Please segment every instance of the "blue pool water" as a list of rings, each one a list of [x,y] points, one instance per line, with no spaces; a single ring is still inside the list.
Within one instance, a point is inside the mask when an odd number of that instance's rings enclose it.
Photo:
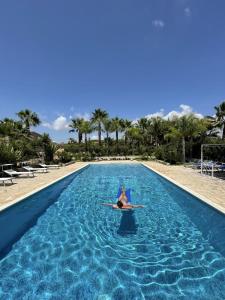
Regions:
[[[225,299],[225,216],[139,164],[129,165],[92,165],[78,174],[73,175],[49,188],[12,207],[0,214],[0,299],[94,299],[98,300],[119,299]],[[108,207],[104,207],[100,203],[115,201],[115,196],[121,183],[132,189],[132,202],[145,204],[145,208],[131,211],[116,211]]]

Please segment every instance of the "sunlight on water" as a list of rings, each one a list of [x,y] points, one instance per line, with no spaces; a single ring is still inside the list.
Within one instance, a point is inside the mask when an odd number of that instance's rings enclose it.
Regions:
[[[179,203],[181,197],[186,202],[191,196],[183,192],[178,193],[179,197],[172,193],[160,178],[145,168],[139,165],[94,165],[85,170],[75,178],[69,186],[62,192],[57,201],[48,208],[39,218],[36,224],[27,231],[14,245],[12,249],[0,262],[0,299],[95,299],[99,300],[120,299],[225,299],[225,258],[207,235],[199,229],[201,224],[194,223],[193,219],[185,211]],[[103,207],[100,203],[114,201],[120,184],[132,189],[132,202],[138,204],[144,204],[146,208],[129,211],[116,211],[108,207]],[[221,233],[221,238],[225,236]]]

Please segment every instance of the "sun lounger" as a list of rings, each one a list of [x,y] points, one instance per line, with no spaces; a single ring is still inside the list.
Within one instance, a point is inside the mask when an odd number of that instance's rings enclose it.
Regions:
[[[30,171],[18,172],[14,170],[10,169],[12,170],[4,170],[4,174],[5,173],[10,176],[12,177],[15,176],[21,176],[34,177],[34,173]]]
[[[6,182],[10,182],[12,185],[13,183],[12,177],[3,177],[5,178],[0,178],[0,183],[3,183],[5,187],[6,183]]]
[[[60,168],[60,166],[56,164],[54,165],[40,164],[39,165],[43,168]]]
[[[48,172],[47,168],[35,168],[28,166],[23,166],[24,169],[30,172],[38,172],[47,173]]]
[[[225,165],[220,165],[219,168],[220,171],[225,171]]]

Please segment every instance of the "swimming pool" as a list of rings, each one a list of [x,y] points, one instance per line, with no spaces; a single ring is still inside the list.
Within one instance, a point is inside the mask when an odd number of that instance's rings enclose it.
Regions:
[[[40,192],[28,199],[4,211],[0,215],[2,258],[0,262],[0,299],[117,299],[225,299],[225,293],[225,216],[141,165],[137,164],[93,165]],[[108,207],[103,207],[100,203],[113,201],[121,183],[132,189],[132,202],[145,204],[145,208],[131,211],[115,211]],[[8,227],[10,239],[6,239]],[[4,245],[4,238],[8,241]],[[23,226],[18,226],[22,222]]]

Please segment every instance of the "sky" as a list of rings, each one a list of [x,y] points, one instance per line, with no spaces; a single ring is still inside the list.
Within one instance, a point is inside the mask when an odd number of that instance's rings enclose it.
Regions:
[[[112,0],[37,0],[0,0],[0,119],[7,117],[16,117],[16,112],[27,108],[39,114],[43,124],[34,130],[41,133],[46,132],[56,141],[60,142],[74,136],[68,133],[68,125],[72,117],[89,117],[94,108],[101,108],[107,111],[111,117],[117,116],[134,120],[144,116],[159,115],[164,117],[173,114],[183,115],[192,111],[197,114],[214,115],[214,107],[225,99],[225,16],[225,0]]]

